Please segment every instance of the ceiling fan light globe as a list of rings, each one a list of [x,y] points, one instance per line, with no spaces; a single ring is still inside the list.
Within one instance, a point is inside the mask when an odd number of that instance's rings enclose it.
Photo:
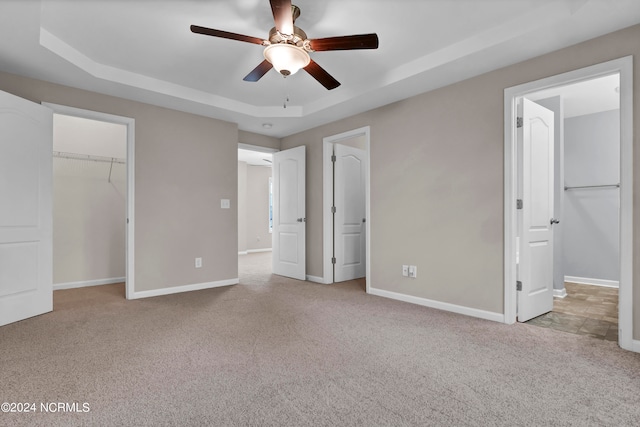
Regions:
[[[285,76],[295,74],[298,70],[307,66],[310,62],[310,56],[305,50],[297,46],[285,43],[280,43],[267,46],[264,51],[264,56],[267,61],[269,61],[278,72]]]

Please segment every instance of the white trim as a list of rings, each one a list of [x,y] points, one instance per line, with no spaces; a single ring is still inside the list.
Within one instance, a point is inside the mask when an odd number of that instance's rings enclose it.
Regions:
[[[469,316],[504,323],[504,315],[500,313],[491,312],[472,308],[448,303],[428,299],[389,291],[373,288],[369,286],[368,293],[378,296],[406,302],[437,309]]]
[[[632,340],[631,344],[631,348],[629,350],[640,353],[640,340]]]
[[[324,280],[324,278],[315,276],[307,275],[306,276],[306,280],[310,282],[318,283],[322,284],[326,284]]]
[[[52,285],[54,290],[70,289],[78,288],[95,286],[112,284],[121,283],[126,281],[126,277],[114,277],[116,278],[97,279],[84,281],[70,282],[56,284]]]
[[[243,251],[240,251],[239,250],[238,255],[246,255],[254,253],[271,252],[272,252],[272,248],[265,248],[263,249],[255,249]]]
[[[626,350],[639,351],[633,341],[633,283],[632,279],[633,265],[633,90],[633,56],[627,56],[622,58],[591,66],[505,89],[504,94],[504,310],[505,323],[510,324],[516,322],[516,292],[514,284],[516,280],[516,255],[515,251],[516,221],[516,126],[515,128],[517,98],[548,88],[561,86],[616,73],[620,73],[620,126],[621,130],[620,171],[621,184],[620,189],[620,275],[619,298],[619,345]]]
[[[242,143],[238,143],[238,149],[242,149],[252,151],[266,153],[273,153],[278,152],[281,150],[274,148],[260,146]]]
[[[247,254],[257,253],[268,252],[272,252],[272,248],[265,248],[261,249],[256,249],[246,250]]]
[[[370,237],[371,233],[370,190],[370,125],[360,128],[323,138],[323,267],[324,283],[329,284],[334,282],[333,277],[333,264],[330,262],[333,255],[333,229],[332,214],[331,210],[333,197],[333,168],[330,160],[334,150],[334,144],[344,140],[364,135],[365,141],[366,177],[365,190],[366,220],[366,286],[367,292],[369,292],[370,280],[370,258],[371,254]]]
[[[619,281],[607,280],[601,279],[587,278],[571,276],[565,276],[564,278],[565,282],[570,282],[580,284],[607,287],[615,288],[619,288]]]
[[[239,283],[239,278],[231,279],[213,282],[178,286],[167,288],[157,289],[146,291],[141,291],[133,293],[129,299],[135,299],[153,297],[173,294],[208,289],[227,286],[234,285]]]
[[[565,298],[567,295],[566,289],[564,288],[562,289],[554,289],[553,292],[553,296],[557,298]]]
[[[126,161],[127,175],[127,204],[126,208],[127,212],[126,243],[126,283],[125,290],[127,299],[131,299],[135,291],[135,119],[127,117],[72,107],[46,102],[41,103],[50,108],[57,114],[67,115],[100,121],[118,124],[124,124],[127,128],[127,157]]]

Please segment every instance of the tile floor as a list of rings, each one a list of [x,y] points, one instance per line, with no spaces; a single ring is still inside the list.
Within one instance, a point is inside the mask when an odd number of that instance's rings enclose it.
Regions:
[[[618,288],[613,288],[572,283],[566,282],[565,286],[567,293],[566,298],[554,298],[553,311],[526,322],[534,325],[571,333],[590,336],[596,338],[613,341],[618,341]]]

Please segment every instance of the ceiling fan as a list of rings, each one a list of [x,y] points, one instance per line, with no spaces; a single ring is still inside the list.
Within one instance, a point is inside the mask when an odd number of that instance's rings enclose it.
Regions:
[[[242,80],[255,83],[273,68],[285,77],[294,74],[300,69],[305,70],[328,90],[334,89],[341,84],[310,57],[309,52],[322,51],[366,49],[378,49],[378,37],[376,33],[356,35],[331,37],[318,39],[308,39],[305,32],[293,24],[300,15],[300,9],[296,6],[291,4],[291,0],[270,0],[271,7],[275,23],[275,27],[270,30],[268,40],[194,25],[190,26],[191,32],[266,46],[263,53],[264,60]]]

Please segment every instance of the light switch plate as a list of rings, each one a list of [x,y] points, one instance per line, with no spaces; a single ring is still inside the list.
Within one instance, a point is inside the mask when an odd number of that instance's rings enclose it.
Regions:
[[[221,199],[221,208],[224,209],[230,209],[230,200],[228,199]]]
[[[410,264],[409,269],[409,277],[414,278],[418,277],[417,276],[417,266],[411,266]]]
[[[402,268],[402,274],[404,277],[408,277],[409,275],[409,266],[407,265],[403,265]]]

